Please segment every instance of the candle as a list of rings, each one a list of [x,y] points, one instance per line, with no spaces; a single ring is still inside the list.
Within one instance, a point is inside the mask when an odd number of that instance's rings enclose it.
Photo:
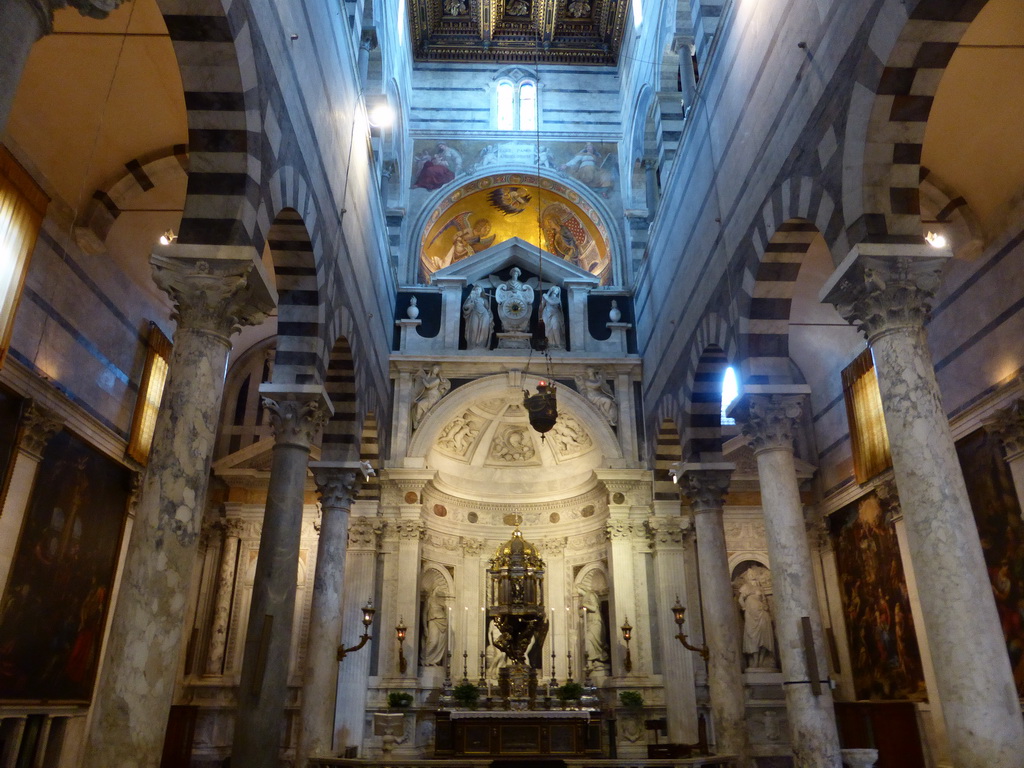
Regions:
[[[464,651],[468,653],[469,645],[469,636],[470,631],[469,627],[468,610],[468,605],[464,609],[465,613],[464,615],[465,621],[464,619],[465,628],[464,626],[465,640],[465,646]]]
[[[452,613],[452,607],[448,605],[448,653],[452,654],[454,650],[454,629]]]

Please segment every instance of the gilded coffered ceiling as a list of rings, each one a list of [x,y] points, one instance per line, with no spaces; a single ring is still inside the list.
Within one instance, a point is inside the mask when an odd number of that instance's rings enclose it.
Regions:
[[[618,0],[416,0],[410,7],[416,59],[423,61],[482,61],[529,62],[616,65],[621,43],[628,3]]]

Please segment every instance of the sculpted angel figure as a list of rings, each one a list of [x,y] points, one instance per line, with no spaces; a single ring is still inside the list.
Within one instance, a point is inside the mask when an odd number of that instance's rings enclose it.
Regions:
[[[585,375],[575,375],[575,381],[579,392],[604,415],[610,425],[615,426],[617,422],[617,409],[615,399],[605,379],[596,368],[587,367]]]
[[[427,413],[451,388],[451,382],[441,374],[440,365],[433,365],[429,373],[421,370],[414,383],[412,410],[412,424],[414,429],[418,427]]]
[[[544,326],[548,349],[564,349],[566,340],[565,327],[560,288],[559,286],[552,286],[541,296],[541,318]]]

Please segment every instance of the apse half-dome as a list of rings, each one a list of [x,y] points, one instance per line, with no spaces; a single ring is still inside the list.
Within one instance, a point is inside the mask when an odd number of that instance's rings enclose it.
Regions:
[[[602,285],[610,282],[612,254],[608,226],[596,208],[575,190],[546,177],[524,173],[493,174],[470,182],[451,192],[440,201],[428,217],[420,246],[421,272],[427,281],[433,273],[514,237],[519,238],[575,265],[599,278]]]

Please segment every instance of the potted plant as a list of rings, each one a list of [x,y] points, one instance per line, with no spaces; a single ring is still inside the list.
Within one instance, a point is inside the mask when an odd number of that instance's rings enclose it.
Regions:
[[[619,693],[620,704],[627,709],[635,711],[642,709],[644,702],[643,695],[637,691],[623,691]]]
[[[413,703],[413,696],[409,693],[402,691],[393,691],[388,693],[388,706],[392,709],[402,709],[407,708]]]
[[[563,705],[570,701],[574,701],[578,702],[583,693],[583,686],[577,682],[568,682],[556,688],[556,695]]]
[[[468,681],[460,684],[454,688],[452,694],[453,698],[459,706],[468,709],[476,709],[479,697],[479,687]]]

